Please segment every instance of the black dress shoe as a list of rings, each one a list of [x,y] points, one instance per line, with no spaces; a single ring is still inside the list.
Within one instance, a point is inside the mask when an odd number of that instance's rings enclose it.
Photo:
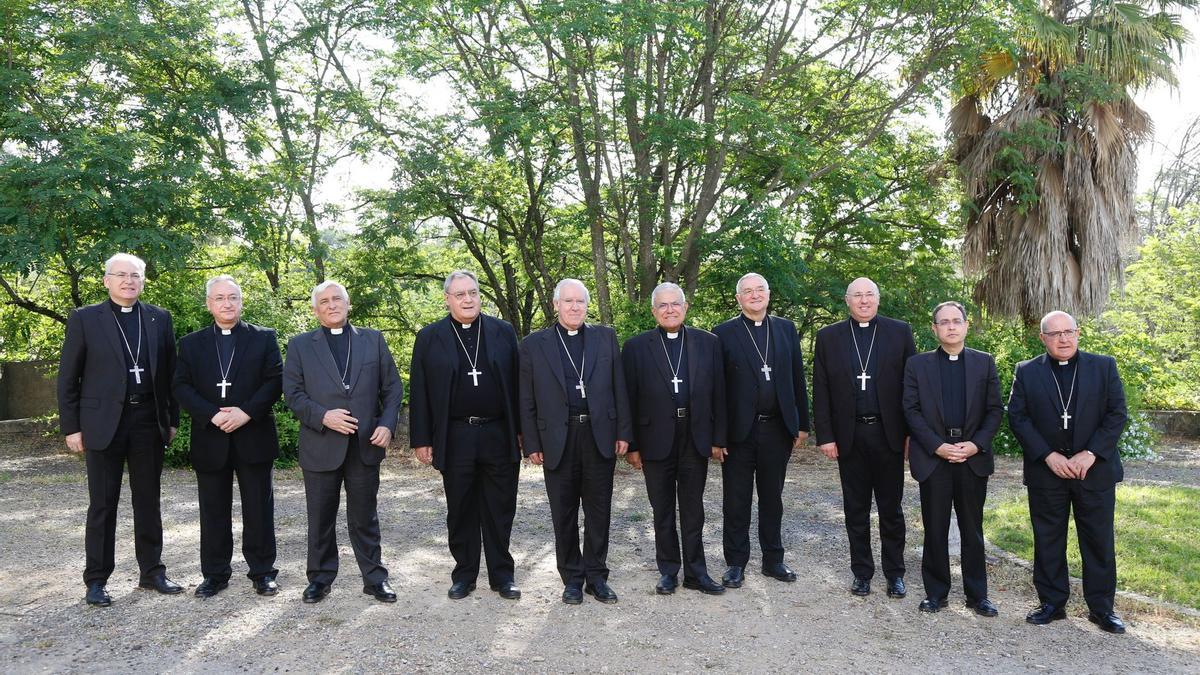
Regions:
[[[677,578],[673,575],[663,574],[655,587],[656,594],[661,595],[669,595],[674,593],[678,585]]]
[[[364,585],[363,590],[364,594],[372,595],[377,601],[388,603],[396,602],[397,596],[386,580],[376,584]]]
[[[574,585],[569,585],[564,588],[562,596],[562,600],[565,604],[572,605],[578,605],[582,603],[583,599],[582,589],[578,586]]]
[[[453,583],[447,594],[450,599],[455,600],[463,599],[469,596],[471,592],[475,590],[476,584],[472,582],[459,581]]]
[[[935,613],[947,606],[948,602],[946,598],[937,599],[931,598],[927,598],[922,600],[919,606],[919,611],[929,613]]]
[[[697,579],[692,579],[684,578],[683,586],[688,589],[701,591],[703,593],[711,595],[719,595],[725,593],[725,586],[717,582],[707,575]]]
[[[208,598],[216,596],[219,592],[226,589],[229,585],[227,580],[220,581],[207,577],[195,588],[194,595],[201,598]]]
[[[1097,625],[1106,632],[1114,634],[1124,634],[1126,629],[1122,620],[1112,611],[1103,614],[1096,612],[1089,612],[1088,616],[1088,620]]]
[[[763,574],[784,582],[794,582],[797,578],[795,573],[782,562],[763,567]]]
[[[185,589],[169,579],[161,573],[149,578],[143,579],[139,582],[139,587],[145,589],[151,589],[161,594],[168,595],[172,595],[180,593]]]
[[[1066,619],[1065,609],[1056,607],[1050,604],[1044,603],[1026,615],[1026,622],[1035,625],[1044,625],[1056,620]]]
[[[328,596],[331,590],[331,584],[315,581],[309,584],[304,591],[302,597],[303,602],[309,604],[318,603]]]
[[[724,574],[722,580],[724,587],[729,588],[740,588],[744,582],[744,568],[740,566],[729,566],[727,570]]]
[[[255,592],[259,595],[266,596],[273,596],[278,593],[279,587],[275,579],[269,576],[263,576],[254,580],[253,584]]]
[[[987,597],[977,601],[973,600],[968,600],[965,605],[978,615],[984,617],[994,617],[998,615],[998,609]]]
[[[860,577],[855,577],[850,587],[850,592],[857,596],[865,596],[870,594],[870,580]]]
[[[888,580],[887,587],[887,593],[888,597],[898,599],[906,597],[906,588],[902,577],[898,577]]]
[[[591,595],[597,600],[606,604],[612,604],[618,601],[617,594],[603,581],[596,581],[598,582],[586,584],[584,589],[587,594]]]
[[[105,582],[92,582],[87,585],[87,591],[85,597],[86,603],[90,606],[103,607],[107,607],[111,605],[111,599],[105,588]]]
[[[518,586],[513,581],[509,581],[495,586],[491,586],[492,590],[496,591],[502,598],[510,600],[517,600],[521,598],[521,592]]]

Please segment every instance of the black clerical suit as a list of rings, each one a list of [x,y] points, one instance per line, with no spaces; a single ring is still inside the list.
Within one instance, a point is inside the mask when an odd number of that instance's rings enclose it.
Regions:
[[[1023,448],[1024,474],[1035,541],[1034,582],[1041,602],[1062,609],[1070,596],[1066,552],[1069,512],[1074,511],[1083,568],[1083,585],[1086,602],[1092,611],[1103,615],[1112,612],[1116,583],[1113,523],[1115,504],[1115,484],[1124,478],[1117,444],[1127,420],[1125,395],[1114,358],[1078,351],[1065,367],[1045,354],[1017,364],[1008,406],[1010,428]],[[1088,450],[1097,458],[1084,479],[1063,479],[1054,474],[1044,460],[1054,450],[1068,457]],[[1063,430],[1063,402],[1067,402],[1068,428]]]
[[[875,570],[871,548],[870,509],[873,495],[879,512],[882,568],[887,580],[902,578],[905,572],[904,557],[905,525],[901,502],[903,488],[904,444],[909,433],[902,403],[905,363],[916,352],[911,325],[879,314],[864,326],[850,319],[821,328],[816,337],[813,371],[813,406],[818,446],[835,441],[851,557],[851,570],[856,578],[871,580]],[[860,377],[865,364],[867,379]]]
[[[289,341],[283,376],[283,390],[286,403],[300,421],[299,460],[304,476],[308,522],[307,575],[309,582],[331,584],[338,573],[338,555],[335,530],[342,485],[345,484],[349,536],[365,585],[375,585],[386,581],[389,574],[382,561],[377,505],[380,465],[387,451],[369,442],[377,427],[386,427],[394,433],[404,392],[393,357],[381,333],[376,330],[348,325],[337,334],[324,327],[295,336]],[[357,421],[357,432],[345,436],[324,426],[324,413],[337,408],[348,410]]]
[[[204,577],[221,583],[230,579],[233,548],[232,523],[232,481],[236,474],[242,505],[242,550],[251,580],[277,577],[272,476],[273,462],[280,452],[272,407],[281,395],[282,361],[274,330],[240,321],[226,335],[214,324],[184,336],[179,343],[179,360],[174,379],[174,393],[182,408],[191,415],[190,460],[197,477],[201,538],[201,570]],[[210,422],[222,407],[239,407],[251,420],[229,434]]]
[[[700,329],[684,327],[672,338],[660,327],[630,338],[623,347],[622,358],[634,426],[634,440],[629,450],[641,453],[648,494],[654,516],[656,560],[660,574],[675,576],[683,566],[686,580],[701,580],[708,576],[702,538],[705,517],[703,498],[712,446],[726,447],[726,391],[720,344],[715,335]],[[676,522],[676,497],[682,534],[682,558]]]
[[[448,316],[419,330],[413,349],[410,382],[410,443],[413,448],[431,446],[433,464],[442,474],[447,503],[448,544],[455,561],[452,582],[475,583],[479,570],[481,548],[486,557],[490,587],[497,588],[514,581],[514,561],[508,549],[515,512],[521,456],[518,441],[520,419],[517,413],[518,361],[516,333],[508,322],[482,314],[466,328]]]
[[[85,534],[85,583],[105,582],[114,570],[115,534],[123,468],[128,461],[134,522],[135,550],[143,583],[166,572],[161,560],[162,530],[160,506],[160,480],[165,446],[170,440],[170,429],[179,425],[179,407],[170,390],[176,357],[172,318],[165,309],[137,301],[130,312],[122,313],[119,306],[110,300],[73,310],[68,318],[57,383],[60,424],[63,435],[81,432],[86,454],[89,501]]]
[[[924,530],[922,572],[926,597],[937,600],[946,599],[951,585],[948,536],[952,506],[956,515],[961,541],[961,563],[965,596],[969,603],[988,598],[982,517],[988,477],[994,470],[992,440],[999,428],[1003,412],[995,361],[990,354],[966,348],[953,358],[940,348],[910,357],[905,368],[903,406],[911,437],[909,460],[911,475],[919,482]],[[936,450],[944,443],[953,444],[972,441],[979,450],[964,462],[952,463],[936,455]]]
[[[571,586],[608,581],[607,557],[616,441],[632,442],[633,438],[628,396],[615,331],[605,326],[585,323],[574,337],[559,323],[528,335],[520,344],[519,404],[524,456],[542,452],[546,486],[554,527],[558,568],[564,585]],[[582,503],[584,514],[584,542],[580,552],[578,512]],[[562,342],[567,342],[575,367],[568,360]],[[574,368],[582,368],[583,390],[579,386],[579,374]]]
[[[727,566],[746,567],[750,556],[749,528],[754,487],[758,489],[758,535],[764,568],[783,563],[784,552],[781,531],[783,509],[782,494],[787,466],[796,436],[810,430],[808,403],[803,363],[797,331],[793,322],[770,314],[759,326],[742,314],[715,327],[713,331],[720,339],[726,387],[728,453],[722,466],[724,533],[724,555]]]

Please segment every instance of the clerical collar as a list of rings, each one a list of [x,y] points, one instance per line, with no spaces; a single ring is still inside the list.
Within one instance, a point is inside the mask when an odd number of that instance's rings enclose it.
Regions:
[[[1060,368],[1064,368],[1077,362],[1078,358],[1078,351],[1069,359],[1065,360],[1060,360],[1050,357],[1052,364]]]
[[[344,330],[350,325],[347,323],[340,327],[335,328],[331,328],[323,326],[322,325],[322,329],[331,335],[336,336],[342,335]]]
[[[560,333],[561,333],[568,337],[574,337],[578,335],[583,328],[585,324],[581,324],[580,329],[568,329],[561,325],[563,324],[556,324],[556,326]]]
[[[943,347],[939,346],[938,349],[939,354],[947,360],[952,362],[959,361],[963,353],[961,350],[958,354],[950,354],[945,351]]]
[[[876,323],[877,315],[866,322],[862,322],[850,317],[851,324],[857,327],[865,329],[870,327]]]
[[[456,320],[452,318],[452,322],[456,329],[463,331],[469,331],[475,327],[479,323],[479,319],[477,316],[476,320],[469,323],[463,323]]]
[[[227,336],[232,334],[234,330],[238,329],[238,325],[239,324],[235,323],[232,328],[226,329],[227,328],[222,328],[218,325],[214,324],[215,328],[221,335],[225,335]]]
[[[110,308],[115,312],[126,313],[132,313],[137,306],[137,301],[131,306],[127,307],[120,305],[115,302],[110,298],[109,301]]]
[[[681,326],[679,331],[673,332],[668,331],[663,328],[659,325],[658,329],[663,336],[664,334],[666,338],[672,340],[678,339],[679,335],[683,332],[683,327]]]
[[[741,316],[744,321],[748,324],[752,325],[756,327],[761,327],[767,320],[767,315],[764,315],[763,320],[756,320],[752,319],[743,313]]]

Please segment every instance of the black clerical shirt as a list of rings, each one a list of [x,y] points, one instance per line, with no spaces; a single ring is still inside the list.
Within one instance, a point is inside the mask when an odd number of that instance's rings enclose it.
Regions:
[[[776,379],[778,375],[774,365],[776,360],[774,351],[768,349],[770,329],[769,322],[769,316],[765,316],[761,322],[756,322],[743,314],[741,317],[745,326],[749,329],[754,345],[752,349],[758,348],[755,354],[751,354],[751,361],[758,365],[756,378],[757,388],[756,413],[762,415],[776,415],[780,414],[776,389]],[[772,378],[767,380],[761,370],[763,353],[766,352],[768,366],[772,368],[771,374]]]
[[[226,379],[232,370],[232,362],[236,355],[236,340],[237,334],[240,329],[240,322],[229,329],[229,334],[225,334],[223,329],[214,324],[214,330],[216,338],[216,346],[219,365],[219,372],[215,374],[214,383],[218,382],[217,378]],[[219,386],[215,385],[219,395],[221,390]]]
[[[451,389],[450,416],[454,418],[477,417],[500,418],[504,416],[503,397],[495,371],[488,366],[488,346],[482,335],[482,321],[478,316],[466,329],[457,321],[452,321],[452,327],[457,336],[454,345],[459,361],[459,375],[452,383]],[[473,370],[479,371],[473,377],[469,372]],[[475,368],[470,364],[473,359]]]
[[[126,395],[154,393],[149,366],[149,345],[146,335],[144,323],[145,319],[140,302],[135,302],[130,312],[121,312],[122,307],[110,299],[109,306],[120,328],[119,333],[123,333],[124,339],[121,344],[127,375]],[[140,381],[131,370],[135,367],[135,356],[137,366],[141,368]]]
[[[348,386],[350,379],[349,374],[350,360],[354,357],[350,350],[350,326],[347,322],[342,328],[339,334],[334,334],[332,329],[322,326],[332,356],[338,373],[342,380],[343,386]]]
[[[951,360],[950,356],[940,346],[937,351],[938,357],[937,361],[941,385],[942,411],[943,421],[947,428],[961,428],[965,426],[965,377],[964,354],[960,352],[957,359]],[[967,439],[961,438],[951,438],[943,436],[947,443],[956,443]]]
[[[880,412],[876,382],[877,374],[877,356],[881,349],[885,338],[876,331],[877,318],[873,318],[863,327],[857,320],[849,319],[853,336],[852,342],[849,348],[852,353],[854,374],[855,413],[861,416],[877,416]],[[866,381],[866,389],[862,388],[862,381],[859,377],[864,361],[866,366],[866,373],[869,377]],[[857,343],[857,354],[853,353]]]
[[[1078,394],[1078,383],[1075,375],[1077,368],[1078,355],[1077,353],[1062,366],[1057,359],[1049,357],[1052,371],[1061,394],[1061,401],[1055,401],[1055,408],[1058,413],[1056,427],[1056,437],[1050,440],[1056,450],[1066,450],[1069,457],[1071,453],[1074,419]],[[1064,430],[1062,426],[1062,401],[1067,403],[1066,411],[1072,417],[1068,421],[1068,429]]]
[[[665,354],[658,356],[666,361],[666,372],[671,373],[673,369],[676,377],[680,379],[678,393],[675,393],[675,385],[668,380],[666,383],[667,391],[671,393],[676,408],[685,408],[689,406],[690,400],[690,383],[687,375],[688,371],[686,350],[684,348],[687,337],[685,333],[686,329],[681,327],[675,338],[671,339],[666,331],[660,327],[657,329],[660,345],[665,347]]]
[[[587,403],[583,397],[583,393],[578,387],[585,369],[584,358],[584,343],[586,331],[586,325],[582,325],[575,335],[570,335],[568,330],[557,323],[554,328],[561,339],[559,352],[564,373],[569,415],[579,415],[588,413]],[[564,343],[567,351],[561,349]]]

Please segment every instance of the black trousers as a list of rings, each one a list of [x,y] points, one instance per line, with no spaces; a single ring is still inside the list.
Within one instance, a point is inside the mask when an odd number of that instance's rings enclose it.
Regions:
[[[887,579],[904,577],[905,522],[901,504],[904,475],[904,454],[890,449],[881,425],[857,423],[855,430],[855,440],[849,452],[839,447],[838,465],[843,497],[844,512],[851,556],[851,570],[855,577],[871,579],[875,570],[871,545],[870,512],[873,496],[878,510],[882,568]]]
[[[763,567],[782,563],[784,555],[781,530],[783,508],[782,495],[787,465],[791,455],[793,439],[780,418],[776,417],[768,420],[755,422],[748,437],[742,442],[730,443],[727,456],[722,466],[723,500],[723,538],[725,562],[729,566],[746,567],[750,557],[749,530],[753,492],[756,484],[758,493],[758,534]]]
[[[954,463],[940,461],[934,471],[920,486],[924,540],[922,560],[922,574],[926,597],[942,600],[947,597],[951,586],[951,577],[948,537],[952,507],[956,516],[961,542],[961,563],[964,591],[967,601],[976,601],[987,598],[987,578],[982,519],[988,479],[975,474],[966,463]]]
[[[276,539],[274,529],[273,462],[246,463],[239,459],[235,440],[231,438],[226,464],[217,471],[196,471],[200,514],[200,547],[201,569],[203,576],[218,581],[227,581],[232,574],[231,563],[233,551],[232,516],[232,483],[235,475],[238,483],[242,508],[242,552],[249,568],[248,577],[254,580],[265,576],[273,579],[279,574],[274,565],[276,558]]]
[[[561,462],[554,470],[545,469],[545,482],[555,535],[557,566],[564,585],[574,586],[608,580],[607,557],[615,460],[602,456],[597,449],[589,424],[570,424]],[[584,538],[581,552],[578,515],[581,504],[584,512]]]
[[[445,463],[442,474],[447,503],[447,522],[449,549],[455,561],[451,581],[475,583],[479,572],[481,549],[486,556],[489,585],[495,587],[514,580],[514,562],[509,550],[512,528],[515,515],[520,464],[512,458],[504,420],[476,426],[452,421],[448,429]]]
[[[381,562],[381,538],[377,510],[377,496],[379,484],[379,464],[367,465],[362,462],[356,434],[349,437],[346,457],[341,467],[332,471],[323,472],[304,470],[304,477],[308,522],[307,578],[311,582],[332,583],[337,575],[339,563],[335,528],[343,483],[345,487],[347,505],[346,512],[349,537],[364,583],[372,585],[387,580],[388,572]]]
[[[1029,505],[1034,537],[1034,584],[1041,602],[1063,608],[1069,597],[1070,588],[1066,553],[1068,521],[1073,508],[1082,561],[1083,587],[1086,602],[1090,610],[1100,613],[1112,612],[1116,587],[1116,567],[1114,543],[1115,486],[1101,491],[1087,490],[1079,480],[1063,480],[1057,488],[1028,488]]]
[[[158,426],[154,400],[145,403],[125,405],[114,437],[107,449],[88,449],[85,454],[89,499],[85,531],[85,554],[84,583],[107,582],[115,567],[115,537],[122,479],[127,461],[134,521],[135,551],[140,571],[140,579],[144,581],[166,571],[161,559],[163,539],[160,505],[160,483],[164,451],[164,440]]]
[[[702,535],[705,518],[703,497],[708,471],[708,458],[695,451],[687,418],[676,421],[673,443],[669,456],[660,460],[643,460],[643,471],[653,512],[657,566],[660,574],[676,576],[682,565],[686,579],[695,580],[708,575],[702,540]],[[676,526],[676,503],[678,499],[679,531]],[[682,559],[681,553],[679,529],[682,531]]]

